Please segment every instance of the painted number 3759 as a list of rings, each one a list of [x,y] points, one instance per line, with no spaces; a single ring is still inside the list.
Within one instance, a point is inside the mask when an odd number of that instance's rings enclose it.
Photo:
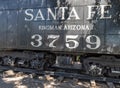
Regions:
[[[65,48],[71,49],[75,49],[79,47],[80,45],[79,41],[80,42],[79,40],[78,42],[79,36],[80,35],[66,35],[64,41],[65,39],[65,44],[64,42],[61,42],[63,44],[64,43],[64,45],[67,47]],[[86,43],[86,47],[89,49],[98,49],[100,47],[101,43],[101,41],[99,37],[95,35],[89,35],[85,38],[84,38]],[[42,36],[38,34],[35,34],[31,36],[32,42],[31,40],[31,45],[34,47],[41,47],[43,44],[43,37]],[[60,35],[48,35],[47,37],[48,41],[49,39],[53,40],[49,43],[48,47],[53,48],[60,47],[54,44],[58,41],[59,41],[60,37]],[[93,40],[94,38],[94,42]]]

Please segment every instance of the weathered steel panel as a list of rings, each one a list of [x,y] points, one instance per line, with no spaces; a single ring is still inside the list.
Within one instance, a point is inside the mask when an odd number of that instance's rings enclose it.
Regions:
[[[8,9],[14,9],[15,10],[19,8],[19,3],[20,5],[19,0],[11,0],[13,1],[9,0],[3,0],[7,2],[8,2]]]
[[[41,50],[60,51],[73,52],[104,53],[111,53],[118,54],[120,50],[115,50],[120,48],[119,45],[120,41],[119,40],[120,30],[119,32],[120,27],[120,23],[118,22],[116,16],[117,6],[113,4],[108,3],[107,0],[51,0],[0,0],[0,20],[1,18],[0,25],[0,47],[3,48],[27,49]]]
[[[18,0],[18,5],[20,10],[21,9],[30,8],[30,1],[32,0]]]
[[[45,0],[30,0],[30,4],[31,8],[37,8],[42,7],[46,7],[47,1]]]
[[[8,9],[8,0],[0,0],[0,10],[3,10]]]
[[[106,21],[106,34],[109,34],[120,35],[120,24],[113,22],[113,20],[110,20]]]
[[[106,35],[106,48],[105,46],[107,53],[114,54],[120,54],[120,35],[116,35],[112,34],[114,35],[110,34],[112,35]]]
[[[7,11],[7,18],[8,16],[7,21],[7,26],[6,24],[7,28],[6,33],[7,41],[6,39],[7,43],[6,41],[6,47],[9,48],[17,48],[17,37],[18,33],[17,35],[18,25],[18,14],[17,16],[18,12],[17,11],[11,10],[12,11]]]
[[[24,15],[25,17],[24,12],[26,10],[19,10],[18,15],[18,24],[17,28],[18,26],[17,30],[18,34],[17,39],[17,44],[18,48],[22,48],[26,49],[29,42],[28,41],[29,35],[28,37],[29,33],[30,27],[29,29],[30,22],[28,22],[24,21]]]
[[[7,11],[0,11],[0,48],[6,48],[6,41],[7,43],[6,38],[7,24]]]

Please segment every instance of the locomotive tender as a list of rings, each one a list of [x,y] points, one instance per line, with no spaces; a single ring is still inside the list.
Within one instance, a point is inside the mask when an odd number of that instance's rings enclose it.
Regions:
[[[120,9],[119,1],[120,0],[0,0],[0,51],[0,64],[3,65],[22,67],[29,68],[40,69],[45,70],[49,68],[57,68],[62,69],[66,68],[70,69],[70,68],[84,71],[87,75],[88,74],[95,76],[103,75],[106,76],[111,76],[120,77],[120,39],[120,22],[120,18],[119,14]],[[76,66],[77,63],[77,68]]]

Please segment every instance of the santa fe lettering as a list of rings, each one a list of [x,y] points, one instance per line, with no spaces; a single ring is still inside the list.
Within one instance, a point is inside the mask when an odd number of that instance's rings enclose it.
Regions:
[[[59,20],[57,19],[62,20],[72,20],[72,19],[76,20],[80,20],[81,18],[79,15],[83,13],[78,13],[76,9],[76,7],[70,7],[72,8],[70,11],[68,7],[61,7],[57,8],[59,7],[54,7],[54,9],[50,8],[46,8],[46,15],[45,12],[43,9],[38,9],[36,15],[35,13],[35,9],[26,9],[25,12],[25,21],[33,21],[42,20],[40,21],[45,20]],[[98,8],[99,6],[100,10],[100,19],[111,19],[110,8],[111,10],[111,5],[99,5],[101,6],[95,5],[91,5],[87,6],[87,13],[84,14],[88,14],[86,19],[88,20],[92,19],[92,18],[95,13],[95,12],[94,8]],[[65,13],[66,15],[66,11],[69,11],[69,13],[67,17],[66,19]],[[109,9],[106,9],[107,8]]]

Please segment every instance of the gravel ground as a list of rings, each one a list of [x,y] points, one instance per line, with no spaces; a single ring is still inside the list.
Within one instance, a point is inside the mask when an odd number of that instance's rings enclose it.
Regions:
[[[47,75],[45,76],[37,76],[33,74],[28,74],[30,75],[21,73],[15,73],[11,70],[7,71],[3,72],[5,73],[0,73],[0,88],[108,88],[106,84],[100,83],[95,84],[98,86],[95,87],[90,85],[90,82],[86,82],[81,80],[74,79],[70,79],[61,77],[58,77],[54,78]],[[118,88],[120,88],[119,86]]]

